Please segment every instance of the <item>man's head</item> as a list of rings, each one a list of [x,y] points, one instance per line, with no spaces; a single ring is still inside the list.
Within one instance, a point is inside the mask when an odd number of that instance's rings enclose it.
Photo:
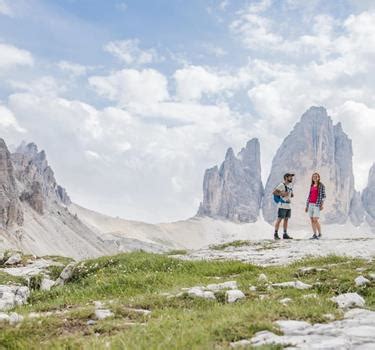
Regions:
[[[293,180],[293,178],[295,174],[293,173],[288,173],[284,174],[284,181],[285,181],[289,183],[291,183]]]

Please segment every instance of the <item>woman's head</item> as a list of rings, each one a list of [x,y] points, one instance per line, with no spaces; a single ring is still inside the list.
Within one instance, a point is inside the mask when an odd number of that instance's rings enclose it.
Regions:
[[[312,176],[311,180],[311,184],[314,185],[315,183],[319,185],[320,183],[320,177],[319,173],[313,173]]]

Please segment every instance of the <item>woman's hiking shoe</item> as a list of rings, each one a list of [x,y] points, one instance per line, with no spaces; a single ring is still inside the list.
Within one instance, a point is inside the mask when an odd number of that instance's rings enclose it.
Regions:
[[[318,238],[321,238],[322,236],[322,234],[320,232],[318,235]]]
[[[278,234],[276,232],[274,235],[274,239],[276,240],[280,240],[280,238]]]
[[[286,233],[283,234],[283,239],[294,239]]]
[[[309,239],[314,239],[318,240],[319,238],[320,237],[315,234],[313,234],[313,236]]]

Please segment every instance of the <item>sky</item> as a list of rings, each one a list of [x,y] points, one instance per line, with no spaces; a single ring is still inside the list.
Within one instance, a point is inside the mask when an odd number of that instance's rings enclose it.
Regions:
[[[187,1],[177,0],[0,0],[0,135],[12,150],[22,141],[34,142],[45,151],[59,184],[65,187],[74,202],[94,210],[128,219],[152,222],[163,222],[185,219],[195,214],[202,199],[202,183],[205,169],[221,163],[228,147],[232,147],[237,154],[253,136],[259,138],[261,147],[262,175],[265,184],[277,148],[309,106],[325,106],[334,123],[342,122],[343,128],[353,142],[353,160],[356,190],[362,190],[367,184],[368,172],[375,159],[372,147],[375,131],[375,2],[370,0],[191,0]]]

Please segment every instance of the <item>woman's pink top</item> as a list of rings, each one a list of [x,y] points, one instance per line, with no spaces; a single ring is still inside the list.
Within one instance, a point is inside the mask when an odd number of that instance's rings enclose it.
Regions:
[[[317,203],[318,195],[318,186],[314,185],[312,186],[311,186],[309,199],[309,203],[315,204]]]

